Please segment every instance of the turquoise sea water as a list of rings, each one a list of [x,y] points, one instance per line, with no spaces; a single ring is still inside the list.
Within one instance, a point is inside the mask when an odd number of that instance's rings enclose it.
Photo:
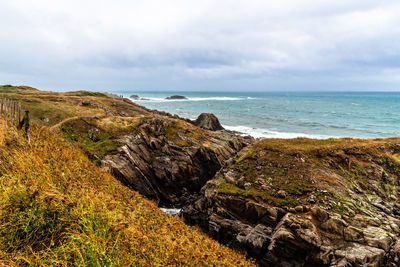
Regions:
[[[202,112],[214,113],[220,120],[221,124],[228,129],[234,130],[257,137],[292,138],[302,136],[317,138],[340,137],[372,138],[400,136],[400,93],[255,93],[171,92],[143,92],[131,92],[123,94],[126,98],[134,94],[151,100],[140,100],[135,102],[148,108],[166,111],[187,118],[194,119]],[[167,100],[163,98],[176,94],[187,96],[190,100]]]

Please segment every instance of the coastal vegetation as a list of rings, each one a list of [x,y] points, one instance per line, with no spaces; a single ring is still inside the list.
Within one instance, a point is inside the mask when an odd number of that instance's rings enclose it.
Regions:
[[[386,191],[394,186],[398,186],[400,163],[398,159],[399,154],[380,151],[385,147],[396,146],[399,142],[399,138],[383,139],[364,139],[360,140],[347,138],[320,140],[304,138],[286,139],[266,139],[259,141],[251,147],[242,151],[235,161],[228,169],[232,172],[240,172],[242,176],[241,185],[247,182],[253,185],[246,189],[226,180],[221,180],[218,189],[220,193],[236,194],[257,199],[261,199],[277,206],[298,206],[303,198],[303,203],[308,202],[307,197],[317,190],[326,190],[336,195],[343,193],[342,187],[355,188],[361,187],[366,190],[380,194]],[[361,153],[366,156],[382,161],[383,173],[384,178],[372,183],[371,176],[366,169],[372,165],[356,156]],[[284,197],[279,194],[280,189],[285,192]],[[260,185],[260,178],[265,185],[263,189]],[[350,152],[355,154],[346,155]]]
[[[22,102],[23,109],[31,110],[31,123],[30,142],[16,128],[8,126],[0,117],[0,265],[21,266],[150,266],[253,266],[252,262],[239,253],[220,245],[195,228],[186,226],[180,219],[163,213],[155,204],[122,184],[112,176],[97,166],[102,158],[115,152],[120,145],[114,138],[128,132],[135,132],[143,122],[143,116],[150,115],[149,111],[122,99],[113,99],[102,94],[83,91],[64,93],[46,92],[27,87],[1,86],[0,95]]]
[[[13,127],[4,132],[4,121],[0,120],[2,146],[0,148],[0,265],[34,265],[38,266],[59,265],[114,266],[182,265],[191,266],[231,265],[248,266],[253,265],[241,255],[212,241],[196,229],[187,227],[179,219],[170,217],[159,210],[155,204],[145,199],[135,192],[120,184],[115,178],[101,170],[88,160],[84,153],[45,127],[34,124],[31,130],[31,144]]]

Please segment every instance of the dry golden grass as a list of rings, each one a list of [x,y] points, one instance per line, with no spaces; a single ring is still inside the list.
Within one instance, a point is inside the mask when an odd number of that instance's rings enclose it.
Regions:
[[[170,217],[159,210],[156,205],[123,186],[111,176],[98,168],[88,160],[86,156],[72,145],[57,136],[46,128],[34,124],[31,131],[31,144],[27,143],[20,133],[11,128],[7,134],[6,144],[0,147],[0,265],[69,266],[253,266],[251,262],[247,261],[244,256],[220,245],[195,229],[187,226],[179,219]]]
[[[99,128],[100,128],[104,131],[113,135],[117,135],[122,132],[127,132],[131,131],[135,129],[142,123],[143,119],[140,117],[124,117],[114,116],[112,117],[107,117],[96,120],[95,125]]]
[[[399,139],[395,138],[375,139],[365,139],[343,138],[316,139],[304,138],[295,138],[293,139],[264,139],[258,142],[260,148],[267,148],[278,149],[284,151],[311,152],[311,150],[322,149],[344,149],[354,147],[367,147],[376,146],[381,144],[385,144],[389,142],[395,142]]]
[[[0,118],[0,146],[4,144],[5,137],[7,129],[7,128],[6,124],[4,120]]]

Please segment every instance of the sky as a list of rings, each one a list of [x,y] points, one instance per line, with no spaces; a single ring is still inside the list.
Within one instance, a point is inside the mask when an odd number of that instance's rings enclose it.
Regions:
[[[122,92],[135,91],[394,91],[400,91],[400,0],[282,0],[276,1],[254,0],[195,0],[177,0],[115,1],[95,0],[78,1],[72,0],[14,0],[0,2],[0,84],[27,85],[46,90],[89,90]]]

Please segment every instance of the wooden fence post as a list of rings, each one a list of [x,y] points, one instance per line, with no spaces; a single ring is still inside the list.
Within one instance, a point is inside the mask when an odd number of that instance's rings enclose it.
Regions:
[[[18,129],[21,129],[24,125],[25,127],[25,135],[28,139],[29,144],[30,143],[29,130],[30,126],[29,111],[27,110],[24,111],[24,116],[22,120],[22,121],[19,122]]]
[[[8,112],[7,114],[8,110],[8,101],[9,100],[5,99],[5,113],[6,125],[8,121]]]
[[[21,102],[19,102],[18,107],[18,126],[21,120]]]
[[[12,123],[12,100],[10,100],[9,103],[9,119],[11,125]]]
[[[11,122],[11,124],[14,124],[15,120],[14,111],[15,113],[15,101],[12,101],[11,112],[11,119],[12,117]]]

